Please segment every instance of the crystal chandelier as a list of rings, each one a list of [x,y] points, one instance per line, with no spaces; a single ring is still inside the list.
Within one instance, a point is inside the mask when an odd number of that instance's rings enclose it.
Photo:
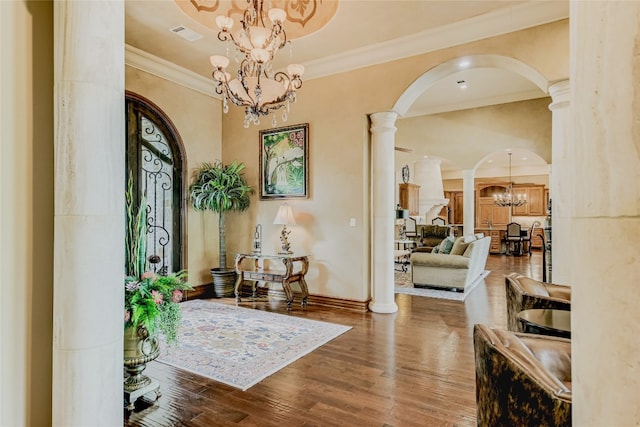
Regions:
[[[527,202],[526,198],[526,194],[518,194],[514,196],[511,178],[511,162],[512,152],[508,152],[509,158],[509,182],[505,194],[494,194],[494,203],[499,206],[505,207],[509,207],[513,206],[515,207],[523,205]]]
[[[266,116],[277,110],[284,108],[281,120],[286,121],[291,103],[296,101],[296,90],[302,86],[301,77],[305,68],[299,64],[289,64],[286,71],[273,72],[272,61],[275,55],[288,41],[283,25],[287,15],[283,9],[271,8],[266,12],[264,8],[264,0],[247,0],[248,5],[240,22],[241,28],[232,33],[233,19],[222,14],[216,18],[216,23],[220,30],[217,37],[224,42],[228,42],[227,51],[231,41],[236,47],[236,61],[240,63],[236,78],[232,78],[226,69],[230,62],[228,56],[214,55],[209,58],[214,69],[212,76],[217,83],[216,92],[223,96],[223,110],[226,114],[229,109],[229,101],[245,109],[244,127],[248,128],[251,123],[258,125],[260,116]],[[271,123],[275,127],[277,123],[275,113]]]

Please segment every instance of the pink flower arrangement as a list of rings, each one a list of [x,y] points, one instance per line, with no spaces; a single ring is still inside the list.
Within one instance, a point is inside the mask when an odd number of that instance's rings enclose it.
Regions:
[[[157,329],[164,335],[167,343],[171,344],[177,342],[177,332],[181,320],[179,304],[183,297],[183,291],[193,289],[185,280],[187,274],[183,271],[166,275],[158,275],[151,271],[145,271],[138,279],[132,276],[125,277],[125,296],[124,319],[124,327],[145,327],[153,335]]]
[[[176,290],[173,291],[172,296],[172,300],[174,303],[178,303],[182,300],[183,296],[183,294],[181,290],[176,289]]]

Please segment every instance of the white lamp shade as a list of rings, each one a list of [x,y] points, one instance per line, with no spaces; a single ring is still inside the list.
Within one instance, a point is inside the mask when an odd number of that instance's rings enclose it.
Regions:
[[[274,224],[281,225],[296,225],[296,223],[291,206],[287,205],[288,204],[284,204],[279,207],[274,223]]]
[[[231,18],[224,15],[218,15],[215,20],[218,27],[223,30],[230,30],[233,26],[233,21]]]
[[[305,69],[303,65],[299,64],[291,64],[287,66],[287,71],[290,76],[302,76],[304,72]]]
[[[267,50],[263,49],[254,49],[251,51],[251,55],[254,60],[259,63],[264,63],[270,59],[270,54]]]
[[[219,68],[224,69],[228,66],[230,61],[227,57],[220,55],[213,55],[210,57],[210,61],[214,68]]]
[[[276,22],[284,22],[286,18],[286,13],[283,9],[277,8],[273,8],[269,10],[268,15],[270,20],[275,23]]]

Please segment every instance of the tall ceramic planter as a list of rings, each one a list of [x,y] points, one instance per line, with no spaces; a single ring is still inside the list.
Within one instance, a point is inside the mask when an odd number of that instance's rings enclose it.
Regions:
[[[159,343],[156,337],[149,336],[148,330],[144,327],[140,326],[138,327],[129,327],[124,329],[124,365],[125,373],[124,386],[125,400],[128,401],[127,409],[133,410],[135,401],[139,397],[151,391],[155,391],[156,398],[160,397],[159,384],[142,373],[146,367],[147,363],[156,359],[160,353]]]
[[[234,297],[234,289],[237,276],[234,269],[222,268],[211,268],[210,271],[212,276],[215,294],[216,298],[229,297]]]

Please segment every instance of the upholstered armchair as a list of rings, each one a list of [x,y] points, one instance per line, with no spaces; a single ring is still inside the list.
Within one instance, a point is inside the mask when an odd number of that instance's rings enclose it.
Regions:
[[[526,334],[491,328],[485,325],[474,325],[474,347],[476,379],[477,425],[482,427],[543,426],[571,426],[571,404],[572,400],[571,373],[571,343],[569,339],[532,334]]]
[[[512,273],[505,277],[506,296],[507,308],[507,324],[509,330],[519,332],[523,331],[517,316],[520,311],[537,308],[544,309],[554,309],[571,310],[571,287],[566,285],[547,283],[538,281],[516,273]]]

